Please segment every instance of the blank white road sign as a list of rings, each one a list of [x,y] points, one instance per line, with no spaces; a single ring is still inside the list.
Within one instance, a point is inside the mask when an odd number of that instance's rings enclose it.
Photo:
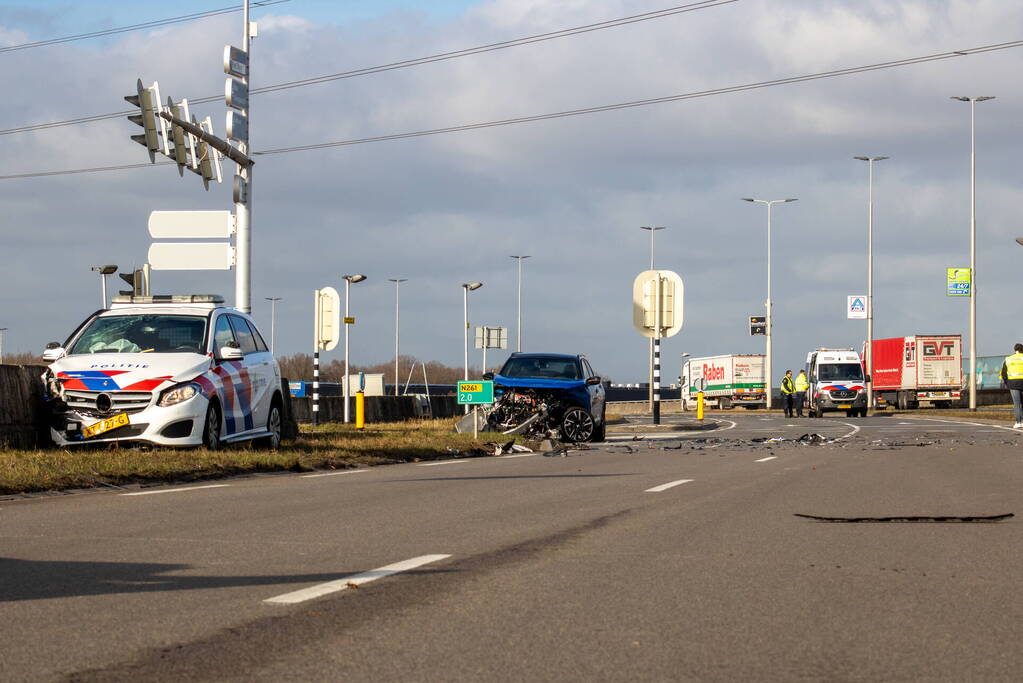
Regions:
[[[148,253],[148,262],[153,270],[230,270],[235,264],[235,249],[227,242],[186,243],[152,243]]]
[[[235,220],[230,211],[151,211],[148,223],[148,229],[151,236],[156,239],[207,238],[207,239],[228,238],[235,232]]]

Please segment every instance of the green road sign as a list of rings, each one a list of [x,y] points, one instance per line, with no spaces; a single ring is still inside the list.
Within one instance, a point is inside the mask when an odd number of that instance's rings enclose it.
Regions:
[[[460,405],[469,405],[492,404],[494,401],[494,385],[492,381],[471,381],[467,382],[458,382],[457,387],[457,403]]]
[[[947,268],[947,296],[971,296],[971,272],[970,268]]]

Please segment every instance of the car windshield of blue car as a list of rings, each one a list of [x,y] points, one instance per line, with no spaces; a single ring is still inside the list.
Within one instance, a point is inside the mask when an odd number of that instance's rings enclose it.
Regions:
[[[203,353],[205,348],[205,334],[207,318],[199,316],[190,316],[145,314],[132,315],[107,316],[95,318],[79,336],[68,351],[69,355],[101,353]]]
[[[500,374],[510,378],[536,378],[566,380],[576,380],[581,379],[577,363],[572,359],[520,358],[511,358],[503,367]]]
[[[857,363],[838,363],[836,364],[823,364],[818,367],[819,380],[828,382],[841,381],[863,381],[862,367]]]

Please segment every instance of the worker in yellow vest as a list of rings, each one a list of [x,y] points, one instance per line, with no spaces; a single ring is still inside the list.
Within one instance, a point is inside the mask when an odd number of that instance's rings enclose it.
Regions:
[[[789,418],[793,416],[793,394],[795,389],[791,370],[786,370],[785,374],[781,381],[781,391],[783,402],[784,415]]]
[[[804,417],[803,410],[809,383],[804,370],[800,370],[799,374],[794,381],[794,405],[796,417]]]
[[[1014,347],[1014,353],[1006,357],[1001,370],[1001,378],[1009,390],[1013,405],[1015,422],[1014,429],[1023,430],[1023,403],[1021,403],[1021,395],[1023,395],[1023,344],[1017,343]]]

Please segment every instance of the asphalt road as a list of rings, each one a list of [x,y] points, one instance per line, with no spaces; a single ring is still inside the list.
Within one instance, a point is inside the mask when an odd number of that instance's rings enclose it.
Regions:
[[[203,484],[0,501],[0,680],[95,680],[710,680],[879,680],[1016,681],[1023,670],[1020,516],[997,522],[831,523],[795,516],[874,517],[1022,515],[1020,435],[1010,429],[960,420],[893,417],[791,419],[729,413],[713,432],[673,432],[634,420],[638,434],[611,433],[609,443],[555,457],[537,455],[440,461],[345,472],[244,477]],[[802,434],[821,434],[815,442],[799,442]]]

